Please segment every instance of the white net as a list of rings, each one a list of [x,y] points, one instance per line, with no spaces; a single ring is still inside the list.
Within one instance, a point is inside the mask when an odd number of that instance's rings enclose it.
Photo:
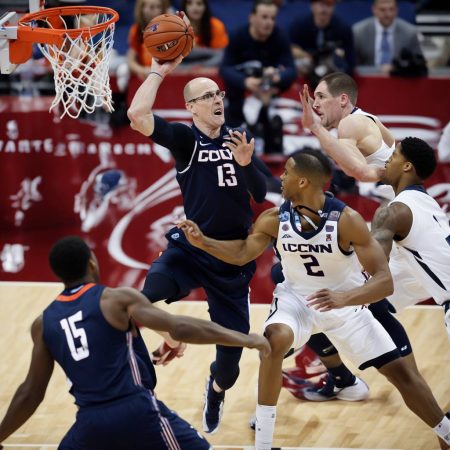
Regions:
[[[109,79],[109,65],[113,43],[114,23],[108,24],[105,29],[99,32],[89,31],[90,27],[107,22],[111,19],[111,15],[107,13],[89,14],[82,13],[77,14],[43,17],[36,21],[23,24],[33,27],[37,26],[58,30],[72,30],[82,28],[84,32],[75,37],[62,32],[63,44],[38,44],[41,51],[51,64],[54,72],[55,89],[56,94],[49,111],[58,106],[61,118],[67,115],[76,119],[82,112],[91,113],[100,106],[109,112],[114,110],[111,98],[112,94]]]

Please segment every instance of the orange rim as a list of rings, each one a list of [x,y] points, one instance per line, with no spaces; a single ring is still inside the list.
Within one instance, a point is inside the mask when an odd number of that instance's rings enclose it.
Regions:
[[[28,14],[21,17],[18,23],[18,39],[24,41],[35,43],[57,44],[62,42],[64,36],[69,36],[72,38],[82,37],[87,38],[95,35],[103,31],[108,27],[119,19],[119,14],[111,8],[90,6],[82,7],[67,6],[63,7],[51,8]],[[103,23],[92,26],[72,29],[67,29],[63,28],[59,29],[49,29],[37,27],[31,27],[26,23],[37,20],[59,20],[59,16],[64,16],[79,15],[81,14],[108,14],[112,17]]]
[[[25,15],[20,18],[17,25],[17,40],[10,41],[10,63],[17,64],[25,62],[32,57],[32,44],[37,43],[61,46],[66,35],[73,39],[79,37],[86,39],[102,32],[119,19],[119,15],[115,10],[106,7],[86,6],[80,7],[67,6],[46,9]],[[109,20],[91,27],[84,27],[72,29],[67,29],[63,27],[63,23],[59,16],[76,16],[81,14],[107,14],[111,16]],[[49,22],[54,26],[58,26],[59,21],[61,28],[45,28],[28,26],[28,23],[37,20],[44,20]]]

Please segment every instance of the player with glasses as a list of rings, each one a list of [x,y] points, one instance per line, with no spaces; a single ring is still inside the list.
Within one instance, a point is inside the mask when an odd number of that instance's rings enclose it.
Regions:
[[[187,101],[187,103],[194,103],[198,101],[207,101],[207,102],[217,97],[223,100],[226,94],[225,91],[217,90],[214,92],[208,92],[203,95],[200,96]]]
[[[153,60],[150,74],[137,91],[128,112],[132,128],[147,136],[151,136],[153,141],[169,149],[175,161],[176,177],[182,192],[186,217],[198,223],[204,233],[221,239],[245,239],[252,224],[251,196],[256,202],[263,202],[266,194],[265,175],[259,169],[254,154],[254,139],[248,139],[245,131],[225,126],[223,99],[226,93],[220,90],[216,82],[208,78],[195,78],[187,83],[183,92],[186,109],[192,114],[193,125],[167,121],[153,113],[152,109],[159,88],[164,78],[176,68],[183,58],[179,58],[173,61],[162,63]],[[142,292],[152,302],[166,300],[170,303],[186,296],[194,288],[203,287],[206,293],[211,320],[228,328],[249,333],[249,284],[256,268],[254,260],[241,267],[223,262],[194,247],[189,243],[181,230],[175,227],[167,233],[168,247],[152,264],[146,278]],[[203,430],[208,433],[215,433],[219,426],[223,408],[225,391],[233,386],[238,377],[242,347],[228,348],[218,345],[216,349],[216,357],[210,368],[210,375],[207,381],[203,414]],[[171,357],[177,356],[177,349],[183,350],[179,343],[170,340],[166,342],[172,349]]]

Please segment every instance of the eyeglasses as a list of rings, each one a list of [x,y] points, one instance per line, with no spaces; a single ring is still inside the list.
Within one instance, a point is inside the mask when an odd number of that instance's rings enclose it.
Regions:
[[[209,101],[215,98],[216,96],[222,99],[225,97],[225,91],[222,91],[218,90],[214,92],[208,92],[203,95],[187,101],[187,103],[194,103],[197,101]]]

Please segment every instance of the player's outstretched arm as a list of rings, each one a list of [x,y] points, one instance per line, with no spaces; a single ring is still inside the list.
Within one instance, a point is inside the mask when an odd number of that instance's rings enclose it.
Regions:
[[[387,260],[380,245],[371,235],[363,218],[355,211],[347,207],[344,211],[339,222],[339,241],[341,248],[347,249],[351,246],[353,247],[363,268],[371,275],[370,279],[359,287],[345,292],[335,292],[328,289],[322,289],[310,295],[307,299],[309,305],[320,311],[326,311],[344,306],[359,305],[374,303],[392,294],[393,292],[393,282]]]
[[[53,371],[54,361],[43,339],[43,332],[42,315],[33,322],[31,329],[31,333],[34,344],[30,366],[25,381],[18,388],[12,399],[5,416],[0,425],[0,443],[13,433],[29,419],[40,404],[44,398],[47,387]]]
[[[339,166],[346,174],[360,181],[378,181],[384,169],[368,164],[357,146],[357,141],[355,137],[360,133],[358,122],[349,117],[341,121],[338,128],[338,139],[334,136],[322,125],[319,116],[313,111],[312,102],[307,85],[304,85],[303,92],[299,92],[303,108],[303,114],[302,119],[303,127],[309,129],[319,140],[322,148]]]
[[[379,207],[376,211],[372,220],[371,233],[373,237],[377,240],[384,250],[386,257],[389,257],[392,247],[394,236],[399,236],[400,238],[404,238],[408,235],[412,225],[412,212],[408,206],[399,202],[395,202],[386,207]]]
[[[258,218],[254,226],[253,232],[244,240],[218,240],[205,236],[195,222],[188,220],[183,221],[178,224],[192,245],[201,249],[215,257],[231,264],[242,266],[255,259],[264,252],[267,247],[277,236],[278,224],[278,208],[273,208],[263,212]]]
[[[131,104],[127,112],[128,117],[131,123],[131,128],[146,136],[152,135],[154,128],[154,119],[152,110],[158,89],[166,75],[173,71],[184,58],[181,54],[177,59],[160,64],[154,57],[149,74],[136,92]]]
[[[262,335],[252,334],[248,335],[225,328],[213,322],[180,315],[173,315],[154,306],[139,292],[130,288],[120,288],[114,290],[115,299],[113,307],[119,306],[122,311],[126,311],[127,315],[132,317],[137,321],[146,327],[158,331],[164,331],[169,333],[174,340],[195,344],[217,344],[227,346],[233,346],[253,348],[258,349],[265,358],[270,352],[270,346],[267,340]]]

